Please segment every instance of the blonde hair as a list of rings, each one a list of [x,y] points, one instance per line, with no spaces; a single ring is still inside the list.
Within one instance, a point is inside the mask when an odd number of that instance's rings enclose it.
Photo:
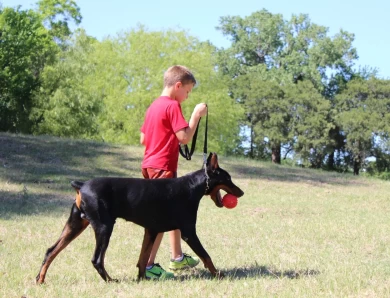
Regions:
[[[164,74],[164,87],[170,87],[177,83],[177,82],[181,82],[184,85],[191,83],[195,85],[196,84],[196,80],[194,76],[188,68],[184,66],[178,65],[176,65],[169,68],[168,69]]]

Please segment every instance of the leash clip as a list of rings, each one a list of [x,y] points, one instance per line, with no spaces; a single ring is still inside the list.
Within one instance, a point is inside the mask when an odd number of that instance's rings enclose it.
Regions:
[[[203,154],[203,164],[206,168],[207,160],[207,154],[205,151]]]

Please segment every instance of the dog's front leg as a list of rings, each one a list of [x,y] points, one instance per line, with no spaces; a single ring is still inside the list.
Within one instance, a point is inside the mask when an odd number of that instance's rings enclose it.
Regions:
[[[153,231],[150,230],[145,228],[143,241],[141,250],[137,266],[139,270],[138,277],[138,281],[142,279],[145,279],[146,266],[154,243],[157,235],[157,232]]]
[[[195,228],[187,228],[181,230],[182,238],[190,247],[197,255],[202,261],[204,263],[204,267],[208,269],[213,276],[219,278],[223,278],[224,274],[216,269],[210,257],[207,252],[202,245],[196,233]]]

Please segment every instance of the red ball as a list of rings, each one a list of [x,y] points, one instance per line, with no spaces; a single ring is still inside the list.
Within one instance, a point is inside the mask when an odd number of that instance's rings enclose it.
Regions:
[[[225,194],[223,198],[222,197],[222,202],[223,206],[229,209],[235,208],[237,205],[238,201],[237,197],[231,194]]]

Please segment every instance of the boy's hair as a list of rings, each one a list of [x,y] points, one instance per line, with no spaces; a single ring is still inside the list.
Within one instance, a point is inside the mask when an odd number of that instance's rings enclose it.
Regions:
[[[181,82],[184,85],[191,83],[195,84],[196,86],[196,80],[194,76],[188,68],[184,66],[178,65],[177,65],[170,67],[164,74],[164,87],[170,87],[177,83],[177,82]]]

